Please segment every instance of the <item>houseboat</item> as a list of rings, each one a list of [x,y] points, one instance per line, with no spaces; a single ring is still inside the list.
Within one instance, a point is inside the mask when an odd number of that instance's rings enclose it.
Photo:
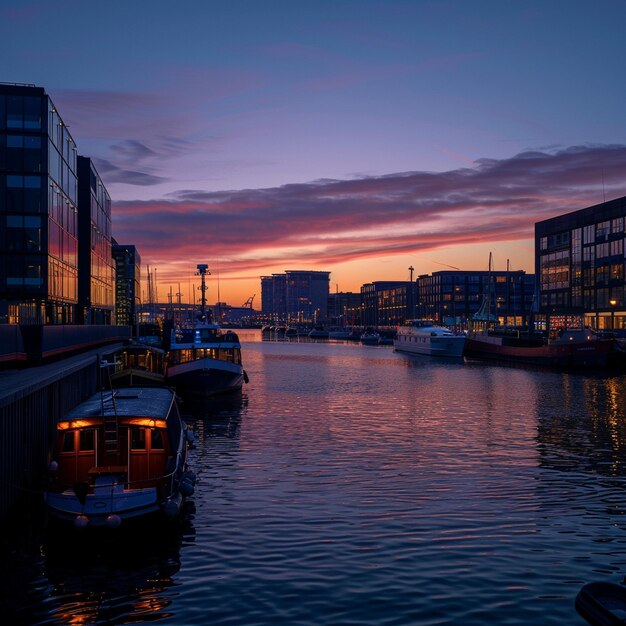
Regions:
[[[185,498],[193,493],[195,477],[187,467],[187,453],[191,433],[181,419],[174,393],[170,389],[141,387],[99,392],[68,413],[57,425],[54,457],[50,464],[50,483],[46,492],[46,506],[52,519],[73,523],[76,528],[95,527],[113,528],[150,517],[174,518],[179,515]]]

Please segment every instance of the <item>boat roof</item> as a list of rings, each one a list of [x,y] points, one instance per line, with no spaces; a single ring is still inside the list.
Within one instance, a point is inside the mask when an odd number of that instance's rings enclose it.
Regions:
[[[149,417],[156,419],[167,419],[174,395],[172,390],[165,388],[154,388],[143,387],[139,388],[123,388],[110,391],[99,392],[67,413],[63,419],[76,419],[112,415],[120,417],[132,417],[136,416]]]

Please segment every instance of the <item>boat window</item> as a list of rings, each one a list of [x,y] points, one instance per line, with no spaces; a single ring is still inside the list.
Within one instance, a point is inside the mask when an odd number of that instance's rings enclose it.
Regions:
[[[195,359],[206,358],[216,358],[216,350],[211,348],[199,348],[195,350]]]
[[[164,449],[163,431],[157,429],[151,429],[151,449]]]
[[[81,430],[79,433],[79,451],[95,451],[95,429],[88,429],[86,430]]]
[[[220,349],[219,352],[219,360],[225,361],[228,362],[234,362],[233,354],[233,350],[231,349]]]
[[[63,436],[62,447],[62,452],[74,452],[74,435],[75,431],[71,430],[73,431],[68,431],[64,432]]]
[[[131,428],[131,449],[138,450],[146,450],[146,436],[144,428]]]

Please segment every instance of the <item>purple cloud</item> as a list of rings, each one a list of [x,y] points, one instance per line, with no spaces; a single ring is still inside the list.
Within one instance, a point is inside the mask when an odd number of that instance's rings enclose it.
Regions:
[[[626,146],[577,146],[550,152],[525,152],[508,159],[481,159],[475,167],[442,172],[408,172],[349,180],[323,180],[271,188],[208,192],[200,190],[181,190],[167,200],[115,202],[114,207],[115,238],[139,245],[143,256],[165,263],[172,260],[206,255],[209,247],[213,256],[229,260],[227,272],[250,271],[278,263],[309,261],[324,266],[343,261],[392,254],[404,254],[472,243],[532,238],[535,221],[602,202],[603,183],[608,197],[621,196],[626,182]]]

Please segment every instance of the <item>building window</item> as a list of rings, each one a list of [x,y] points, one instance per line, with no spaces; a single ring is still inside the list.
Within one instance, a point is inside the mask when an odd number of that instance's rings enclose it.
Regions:
[[[583,228],[583,243],[588,244],[595,243],[595,225],[588,225]]]

